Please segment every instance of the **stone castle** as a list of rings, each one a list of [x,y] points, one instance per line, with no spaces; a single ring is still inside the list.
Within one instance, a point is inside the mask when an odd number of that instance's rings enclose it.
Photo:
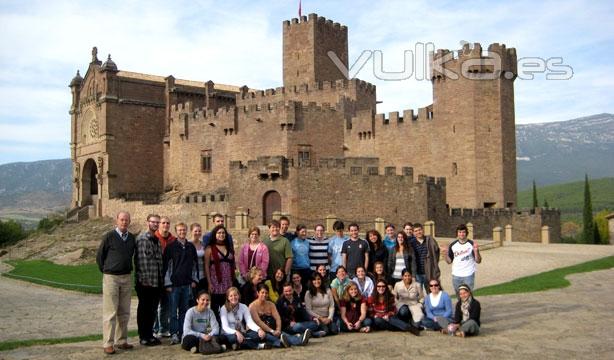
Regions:
[[[275,214],[288,213],[294,224],[301,222],[312,225],[330,217],[372,225],[376,216],[392,223],[435,221],[441,234],[448,234],[459,221],[471,221],[477,225],[476,235],[489,236],[493,226],[532,224],[532,232],[538,239],[540,228],[549,224],[555,240],[560,228],[557,211],[545,210],[526,212],[516,210],[516,167],[514,89],[517,62],[515,49],[494,43],[484,52],[479,44],[465,45],[458,53],[440,49],[430,56],[434,103],[422,109],[376,114],[376,86],[357,79],[349,79],[329,57],[331,50],[348,69],[348,28],[314,14],[283,22],[283,87],[263,90],[214,83],[182,80],[119,70],[110,56],[104,63],[98,59],[96,47],[84,78],[78,72],[71,82],[71,153],[73,168],[72,216],[111,216],[122,208],[141,216],[152,211],[173,216],[178,220],[206,222],[213,211],[229,215],[231,224],[237,227],[266,224]]]

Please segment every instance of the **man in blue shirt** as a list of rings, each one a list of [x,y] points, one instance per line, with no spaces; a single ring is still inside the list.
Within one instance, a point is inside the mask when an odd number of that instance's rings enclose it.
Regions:
[[[302,277],[301,282],[305,287],[310,279],[311,275],[309,252],[309,242],[306,237],[307,235],[307,229],[305,225],[299,224],[297,227],[296,232],[297,236],[290,242],[293,254],[292,273],[297,273]]]
[[[338,220],[333,223],[333,228],[335,232],[335,235],[331,237],[329,242],[328,249],[330,269],[329,275],[331,280],[335,278],[337,269],[342,263],[342,248],[345,241],[349,239],[348,237],[344,235],[344,223]]]

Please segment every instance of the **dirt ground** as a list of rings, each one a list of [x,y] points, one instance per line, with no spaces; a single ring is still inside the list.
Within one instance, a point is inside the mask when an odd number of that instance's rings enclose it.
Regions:
[[[482,305],[482,332],[479,337],[466,339],[454,338],[427,331],[418,338],[410,334],[384,332],[368,334],[346,334],[312,341],[309,346],[280,350],[228,352],[215,358],[267,359],[273,356],[282,356],[287,359],[303,359],[320,353],[323,359],[335,358],[346,359],[407,358],[412,356],[433,357],[470,356],[474,358],[515,358],[533,359],[568,358],[608,358],[614,351],[614,332],[608,330],[614,318],[614,269],[573,275],[568,278],[573,284],[568,288],[528,294],[491,296],[479,298]],[[86,295],[44,287],[0,277],[0,299],[3,305],[0,311],[0,340],[44,338],[84,335],[100,332],[101,322],[100,295]],[[614,247],[568,245],[507,244],[511,246],[484,251],[484,261],[478,269],[478,286],[507,281],[513,278],[614,254]],[[103,357],[100,341],[21,348],[0,353],[0,359],[98,359]],[[134,350],[117,354],[116,358],[146,359],[196,358],[176,346],[162,346],[146,349],[137,345]],[[137,324],[134,319],[136,299],[133,299],[133,318],[130,322],[130,329]],[[450,269],[442,265],[444,285]],[[133,344],[139,339],[130,339]]]
[[[614,352],[614,332],[608,330],[614,318],[614,286],[611,280],[614,276],[614,269],[569,276],[573,286],[568,288],[532,294],[481,297],[483,326],[479,337],[463,339],[451,337],[432,332],[425,332],[419,337],[404,333],[377,332],[369,334],[345,334],[311,341],[308,346],[266,351],[246,351],[228,352],[210,358],[259,359],[268,359],[274,356],[286,359],[303,359],[318,356],[322,359],[366,359],[387,358],[404,359],[416,356],[423,358],[447,358],[465,356],[470,358],[535,359],[585,358],[598,359],[609,358]],[[100,341],[61,345],[28,347],[0,353],[1,359],[98,359],[103,357]],[[198,357],[182,350],[177,346],[162,345],[151,349],[136,346],[134,350],[119,353],[113,358],[124,359],[192,359]],[[587,301],[592,298],[599,301]]]

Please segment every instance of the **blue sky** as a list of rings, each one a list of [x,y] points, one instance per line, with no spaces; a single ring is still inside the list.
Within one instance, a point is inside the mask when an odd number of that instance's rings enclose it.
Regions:
[[[91,48],[97,45],[101,61],[110,53],[120,69],[193,80],[248,86],[262,89],[281,86],[281,22],[297,16],[298,1],[16,1],[2,0],[0,7],[0,163],[69,157],[70,125],[69,109],[71,98],[68,84],[77,70],[85,71],[90,59]],[[543,59],[559,57],[574,70],[570,80],[546,80],[545,74],[536,74],[533,80],[515,80],[516,123],[529,123],[558,121],[605,112],[614,112],[614,60],[614,2],[608,1],[410,1],[317,1],[303,0],[303,15],[315,13],[349,27],[350,64],[365,50],[382,50],[385,71],[400,71],[403,64],[403,51],[414,48],[416,43],[433,43],[436,48],[459,49],[461,41],[480,42],[484,49],[492,42],[504,43],[509,47],[515,47],[519,58],[535,57]],[[432,102],[431,82],[412,78],[402,81],[384,81],[374,77],[372,64],[368,63],[356,76],[377,85],[380,112],[398,111],[426,106]]]

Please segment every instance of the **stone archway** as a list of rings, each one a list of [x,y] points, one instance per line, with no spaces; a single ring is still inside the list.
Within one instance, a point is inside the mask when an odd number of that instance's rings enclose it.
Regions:
[[[268,225],[273,218],[273,212],[281,212],[281,195],[276,191],[272,190],[265,193],[263,197],[263,224]]]
[[[98,171],[96,163],[93,159],[88,159],[83,166],[83,170],[81,178],[81,206],[94,205],[99,196],[97,176],[98,175]]]

